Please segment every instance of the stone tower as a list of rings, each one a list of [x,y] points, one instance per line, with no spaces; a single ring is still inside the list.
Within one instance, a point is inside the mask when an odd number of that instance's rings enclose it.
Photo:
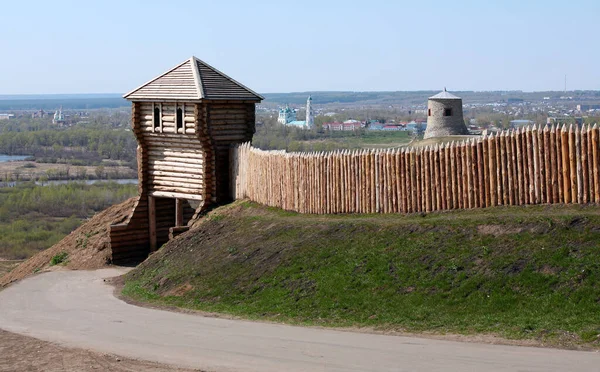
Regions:
[[[468,131],[464,122],[462,104],[462,99],[448,92],[444,87],[444,91],[429,98],[428,102],[427,119],[427,127],[424,135],[424,139],[435,137],[440,137],[454,135],[467,135]]]
[[[306,113],[306,120],[305,118],[307,128],[312,129],[314,126],[314,116],[312,108],[312,98],[309,94],[308,100],[307,98]]]

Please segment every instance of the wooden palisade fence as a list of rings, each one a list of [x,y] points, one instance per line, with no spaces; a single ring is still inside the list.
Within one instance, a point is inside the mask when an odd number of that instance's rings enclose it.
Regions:
[[[473,139],[440,145],[402,149],[342,151],[310,153],[287,153],[283,151],[265,151],[243,144],[231,149],[231,189],[233,199],[248,198],[259,203],[302,213],[406,213],[456,209],[480,208],[502,205],[552,204],[559,203],[600,203],[599,146],[599,128],[595,127],[528,127]]]

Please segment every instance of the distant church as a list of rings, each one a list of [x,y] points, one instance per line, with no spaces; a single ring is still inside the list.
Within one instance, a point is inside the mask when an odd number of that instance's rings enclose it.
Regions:
[[[312,106],[312,97],[309,95],[306,106],[306,116],[304,121],[298,121],[296,115],[296,111],[287,105],[279,110],[278,121],[281,124],[299,127],[306,129],[312,129],[314,126],[314,116]]]
[[[55,112],[52,123],[55,124],[61,124],[65,122],[65,118],[63,113],[62,111],[62,107],[61,105],[60,109]]]

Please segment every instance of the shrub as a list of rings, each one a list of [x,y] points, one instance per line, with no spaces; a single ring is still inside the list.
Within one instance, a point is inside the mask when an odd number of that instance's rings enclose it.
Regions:
[[[63,251],[63,252],[60,253],[52,257],[51,261],[50,262],[50,266],[53,266],[66,262],[67,256],[68,258],[68,253]]]

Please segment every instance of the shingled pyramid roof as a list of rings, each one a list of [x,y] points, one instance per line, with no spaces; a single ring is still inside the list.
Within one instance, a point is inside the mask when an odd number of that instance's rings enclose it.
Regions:
[[[198,101],[203,99],[210,100],[251,100],[260,101],[265,98],[251,90],[208,64],[193,56],[191,58],[173,68],[123,96],[129,100],[163,100]]]
[[[446,88],[443,89],[445,90],[431,97],[428,98],[430,99],[461,99],[461,98],[448,92],[447,92]]]

